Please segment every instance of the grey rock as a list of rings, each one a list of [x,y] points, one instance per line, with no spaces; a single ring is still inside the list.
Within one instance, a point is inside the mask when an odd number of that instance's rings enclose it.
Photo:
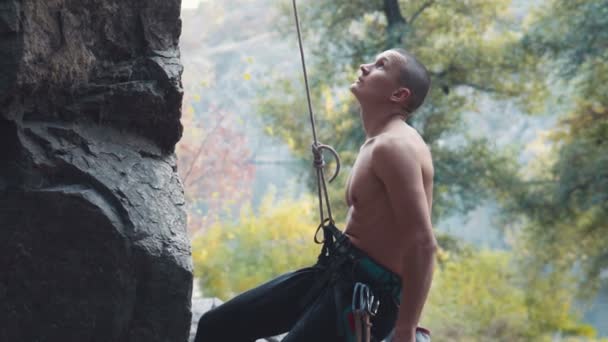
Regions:
[[[190,246],[186,230],[183,187],[176,171],[175,143],[181,138],[181,67],[178,43],[181,28],[179,0],[5,0],[0,5],[0,230],[0,342],[67,341],[188,341],[191,318],[192,268]]]
[[[198,321],[203,314],[208,311],[222,304],[223,303],[220,299],[216,298],[198,298],[192,297],[192,318],[190,331],[189,342],[193,342],[195,337]]]
[[[20,24],[20,3],[13,1],[6,1],[1,3],[0,4],[0,34],[11,33],[17,33],[20,29],[19,22]]]

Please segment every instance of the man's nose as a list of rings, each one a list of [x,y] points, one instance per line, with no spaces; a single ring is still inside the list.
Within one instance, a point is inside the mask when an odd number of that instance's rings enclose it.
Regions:
[[[361,64],[360,67],[360,69],[363,75],[367,75],[369,72],[369,71],[366,65],[365,64]]]

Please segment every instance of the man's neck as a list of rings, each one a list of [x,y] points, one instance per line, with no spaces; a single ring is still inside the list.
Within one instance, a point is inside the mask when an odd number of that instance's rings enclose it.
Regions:
[[[393,108],[379,108],[367,109],[362,106],[361,109],[361,117],[365,134],[367,140],[371,139],[380,134],[386,131],[387,127],[395,122],[402,121],[402,114],[397,111]]]

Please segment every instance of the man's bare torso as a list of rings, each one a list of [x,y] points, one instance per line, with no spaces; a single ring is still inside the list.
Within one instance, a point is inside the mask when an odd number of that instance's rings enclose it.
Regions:
[[[403,260],[404,250],[408,244],[408,232],[414,232],[417,227],[411,227],[405,231],[396,227],[393,209],[390,203],[387,191],[383,183],[376,175],[372,169],[371,156],[375,145],[382,143],[382,139],[397,136],[411,146],[416,155],[416,159],[419,163],[421,169],[429,214],[431,210],[432,204],[433,168],[431,154],[426,144],[417,132],[406,123],[392,127],[387,131],[366,141],[362,146],[351,171],[346,187],[346,201],[349,208],[345,232],[356,246],[364,251],[371,257],[395,273],[401,275],[403,271]],[[407,213],[408,207],[397,208]],[[375,165],[376,169],[383,165]]]

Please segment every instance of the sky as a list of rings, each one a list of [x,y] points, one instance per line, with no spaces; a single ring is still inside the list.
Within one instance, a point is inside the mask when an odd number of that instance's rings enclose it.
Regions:
[[[182,8],[197,8],[199,3],[202,2],[207,1],[209,0],[182,0]]]

